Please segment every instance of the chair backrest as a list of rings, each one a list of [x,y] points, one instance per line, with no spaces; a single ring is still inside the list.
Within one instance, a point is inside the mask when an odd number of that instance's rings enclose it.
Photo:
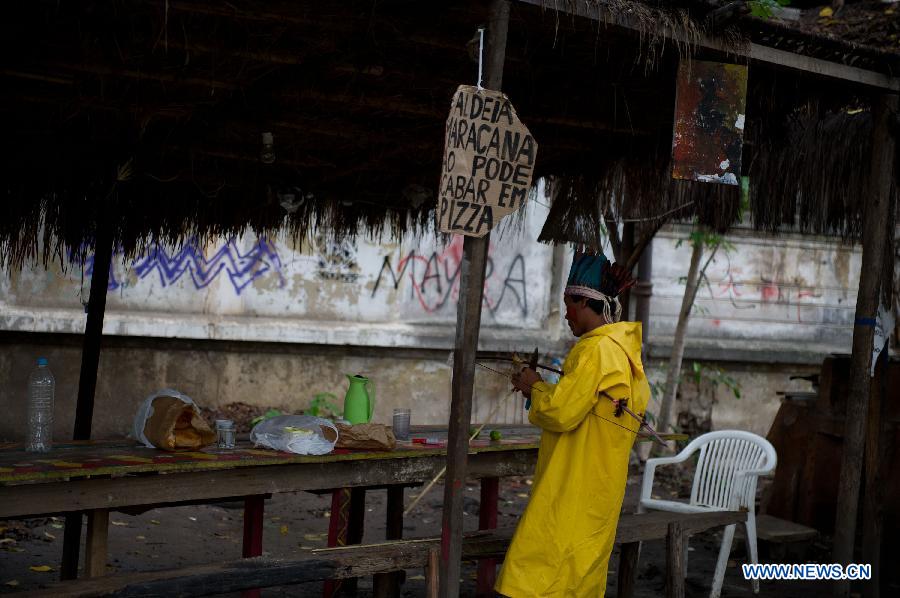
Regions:
[[[705,434],[695,439],[685,448],[686,452],[700,451],[691,492],[691,504],[729,510],[733,510],[743,507],[752,509],[755,499],[757,476],[743,476],[736,478],[737,472],[753,470],[764,470],[769,473],[776,467],[777,457],[774,447],[765,438],[749,432],[737,430],[723,430]]]

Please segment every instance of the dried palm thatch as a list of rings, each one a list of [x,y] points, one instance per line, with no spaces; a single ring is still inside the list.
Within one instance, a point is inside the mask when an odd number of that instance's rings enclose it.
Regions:
[[[439,7],[402,1],[323,3],[306,0],[269,3],[264,11],[254,1],[170,3],[163,0],[95,0],[84,4],[36,0],[11,6],[0,26],[0,119],[5,133],[0,148],[3,200],[0,204],[0,263],[7,265],[77,253],[94,243],[99,225],[110,231],[118,248],[130,255],[150,243],[284,229],[299,239],[316,226],[336,237],[386,232],[395,236],[431,225],[448,103],[457,84],[472,81],[477,70],[468,53],[476,26],[486,20],[485,4],[473,1]],[[669,181],[668,171],[677,60],[690,57],[704,28],[694,3],[581,0],[546,1],[540,5],[513,3],[503,87],[541,145],[535,175],[551,179],[556,200],[542,239],[590,242],[606,211],[619,218],[654,219],[661,214],[690,217],[721,230],[739,211],[736,188]],[[792,134],[791,115],[821,113],[824,96],[840,107],[853,104],[849,95],[754,67],[747,122],[749,140],[745,163],[764,178],[780,173],[776,157],[763,155]],[[756,211],[761,227],[784,221],[779,201],[793,201],[786,187],[775,197],[753,195],[770,206]],[[838,170],[801,200],[814,207],[844,183]],[[260,160],[260,135],[274,132],[276,161],[268,165]],[[809,226],[841,227],[841,216],[835,210]],[[858,233],[857,213],[847,212],[841,232]],[[601,17],[589,20],[563,13],[562,9]],[[304,201],[282,208],[287,193]],[[819,165],[803,162],[810,181]],[[844,197],[829,204],[855,209]],[[736,45],[743,34],[730,32]],[[615,25],[624,18],[629,31]]]

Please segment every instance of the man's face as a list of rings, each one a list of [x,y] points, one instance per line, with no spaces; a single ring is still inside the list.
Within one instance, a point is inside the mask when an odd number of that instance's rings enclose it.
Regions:
[[[583,310],[586,309],[586,300],[576,296],[564,295],[564,304],[566,308],[565,318],[571,331],[575,337],[579,337],[584,333],[582,319]]]

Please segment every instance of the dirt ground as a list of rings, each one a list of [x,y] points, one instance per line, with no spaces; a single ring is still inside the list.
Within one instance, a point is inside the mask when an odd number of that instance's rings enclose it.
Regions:
[[[115,513],[110,515],[109,574],[173,568],[237,558],[241,555],[242,527],[242,503],[153,509],[137,516]],[[57,580],[62,547],[62,520],[53,518],[0,522],[0,593],[38,589]],[[265,554],[288,558],[306,549],[326,546],[330,496],[302,493],[276,495],[266,502],[264,541]],[[707,596],[722,534],[711,533],[693,537],[690,544],[687,596]],[[663,541],[644,544],[639,565],[637,597],[646,598],[664,595],[665,558]],[[439,535],[443,488],[437,485],[407,519],[403,535],[409,538]],[[527,503],[531,482],[530,478],[508,478],[501,483],[499,527],[515,526]],[[831,594],[828,582],[762,582],[761,595],[802,598]],[[384,539],[386,491],[368,492],[364,542],[376,542]],[[752,596],[750,584],[742,578],[739,565],[745,557],[742,541],[736,540],[724,585],[723,596]],[[264,589],[264,597],[288,596],[305,597],[321,596],[322,583]],[[466,488],[465,515],[466,529],[477,530],[479,487],[474,481]],[[403,597],[425,596],[423,570],[410,570],[403,588]],[[639,490],[640,476],[630,477],[623,512],[633,512]],[[475,565],[465,565],[461,596],[474,596]],[[828,562],[824,543],[813,543],[807,547],[806,561]],[[615,596],[617,551],[610,562],[608,595]],[[358,596],[371,596],[371,578],[360,580]],[[682,494],[685,488],[671,480],[660,492]],[[407,490],[407,503],[418,489]]]

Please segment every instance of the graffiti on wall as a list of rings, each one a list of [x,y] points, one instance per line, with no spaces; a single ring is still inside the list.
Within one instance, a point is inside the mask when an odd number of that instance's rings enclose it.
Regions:
[[[458,298],[459,282],[461,272],[463,237],[457,237],[442,251],[433,250],[430,254],[422,254],[413,249],[392,263],[392,254],[384,257],[371,293],[372,298],[385,289],[399,290],[405,281],[409,289],[410,298],[414,300],[428,313],[439,311],[448,304],[455,305]],[[489,248],[485,275],[484,306],[494,315],[506,299],[513,300],[522,317],[528,316],[527,285],[525,259],[522,254],[515,254],[506,266],[498,266]]]
[[[238,296],[252,283],[263,277],[276,276],[279,286],[284,286],[285,280],[282,270],[282,264],[275,244],[266,238],[260,236],[247,251],[242,251],[232,237],[208,258],[203,248],[194,238],[187,240],[181,248],[171,251],[160,245],[155,245],[145,254],[126,263],[126,271],[132,271],[140,281],[151,277],[158,279],[163,287],[171,286],[185,277],[190,280],[195,290],[204,290],[219,277],[225,276]],[[118,290],[127,284],[116,271],[114,260],[110,267],[108,290]],[[94,257],[91,253],[84,264],[86,278],[93,275]],[[119,250],[115,254],[120,256],[124,253]]]

